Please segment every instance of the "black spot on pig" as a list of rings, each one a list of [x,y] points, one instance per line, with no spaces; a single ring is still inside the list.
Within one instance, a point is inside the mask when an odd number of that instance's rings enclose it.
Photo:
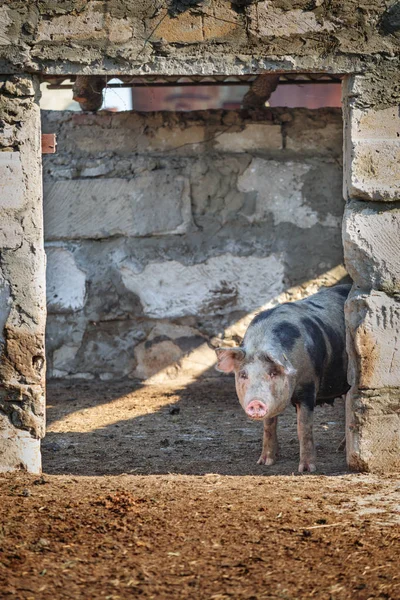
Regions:
[[[332,349],[333,359],[342,353],[344,348],[344,342],[339,332],[332,328],[329,324],[324,322],[321,318],[315,316],[314,319],[325,333],[326,334]]]
[[[344,354],[344,340],[339,331],[337,331],[327,323],[318,317],[315,317],[315,320],[327,336],[331,349],[331,357],[324,374],[324,376],[320,392],[321,396],[339,396],[348,391],[349,387],[347,383],[344,387],[340,384],[347,381],[345,369]]]
[[[316,302],[310,300],[308,303],[315,308],[320,309],[324,309],[324,307]]]
[[[270,309],[266,310],[259,313],[254,317],[249,326],[250,327],[257,324],[258,323],[267,319],[271,316],[274,310],[274,307]]]
[[[307,406],[311,411],[314,409],[316,401],[316,396],[315,383],[311,382],[302,385],[302,386],[296,389],[293,395],[292,400],[292,404],[296,405],[297,404],[303,404]]]
[[[301,307],[294,302],[287,302],[269,309],[262,311],[254,317],[249,326],[250,327],[268,319],[278,310],[278,314],[281,314],[283,307],[288,308],[291,310],[302,310]],[[287,316],[287,311],[283,313]]]
[[[308,317],[303,317],[301,321],[307,331],[309,339],[306,342],[306,348],[315,369],[316,374],[321,381],[327,354],[327,350],[324,336],[318,324]]]
[[[292,302],[286,302],[280,305],[281,306],[289,307],[290,309],[297,310],[302,310],[301,306],[298,303],[294,301]]]
[[[340,295],[345,298],[347,298],[349,294],[350,290],[350,286],[346,286],[348,285],[344,286],[336,286],[332,288],[332,290]]]
[[[290,352],[293,348],[297,339],[301,336],[300,331],[298,327],[294,325],[287,321],[283,321],[274,327],[272,331],[273,335],[277,338],[281,345],[284,350]]]

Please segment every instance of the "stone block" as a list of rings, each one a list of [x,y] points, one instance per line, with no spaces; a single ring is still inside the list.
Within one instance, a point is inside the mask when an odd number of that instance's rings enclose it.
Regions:
[[[184,155],[193,151],[201,151],[205,150],[203,143],[205,139],[205,127],[198,125],[191,125],[182,129],[178,127],[160,127],[154,130],[151,135],[142,134],[138,139],[138,143],[137,150],[143,152],[163,152],[183,149]]]
[[[191,223],[191,212],[188,180],[181,176],[177,176],[173,170],[162,170],[142,174],[131,180],[117,179],[59,181],[44,183],[44,215],[46,240],[67,239],[99,239],[114,236],[142,236],[172,234],[181,234],[187,231]]]
[[[62,373],[68,374],[75,359],[80,346],[69,343],[58,348],[53,352],[52,358],[52,362],[53,370],[58,373],[64,372]]]
[[[247,124],[241,131],[229,131],[217,135],[214,142],[214,147],[217,151],[239,153],[251,151],[261,151],[282,150],[282,138],[281,127],[278,125],[259,123],[261,124]]]
[[[248,12],[249,22],[249,31],[258,37],[287,37],[298,34],[303,35],[309,33],[314,33],[335,30],[335,25],[331,22],[321,19],[317,19],[314,12],[297,9],[289,10],[284,10],[274,7],[269,0],[266,0],[252,5]]]
[[[202,15],[186,11],[174,16],[169,15],[166,8],[156,14],[153,18],[148,21],[148,30],[151,35],[152,40],[162,39],[168,43],[185,43],[189,44],[204,41],[203,22]]]
[[[344,215],[343,228],[343,239],[346,267],[351,277],[358,286],[367,289],[383,290],[390,294],[400,291],[400,208],[390,205],[353,200],[347,204]]]
[[[53,313],[58,313],[73,312],[81,310],[84,306],[86,293],[86,275],[76,264],[72,253],[65,249],[57,247],[48,247],[46,250],[47,260],[46,281],[47,303],[48,312]]]
[[[62,151],[77,154],[89,154],[93,157],[96,153],[115,152],[119,154],[135,152],[138,148],[138,139],[142,133],[144,124],[141,116],[136,113],[117,113],[113,114],[101,111],[97,114],[81,113],[73,113],[66,122],[65,118],[65,112],[45,111],[42,121],[45,131],[57,131],[58,147],[58,155]]]
[[[116,320],[96,323],[87,323],[82,343],[75,344],[68,341],[53,352],[53,377],[58,377],[92,379],[106,375],[105,379],[129,377],[133,377],[136,364],[134,353],[134,347],[144,338],[143,325],[133,320]]]
[[[92,43],[97,41],[108,40],[112,43],[117,43],[121,44],[125,43],[131,39],[139,23],[135,20],[132,21],[126,18],[119,18],[107,19],[102,2],[94,0],[88,2],[85,8],[82,12],[55,16],[50,20],[42,21],[39,25],[37,33],[37,42],[80,42],[90,40]]]
[[[285,137],[285,149],[295,152],[312,154],[313,156],[321,154],[341,158],[343,151],[343,127],[340,109],[332,110],[328,110],[324,113],[320,110],[317,119],[312,111],[304,111],[299,109],[295,111],[292,111],[293,119],[284,125]]]
[[[351,292],[345,306],[345,313],[348,333],[347,344],[347,349],[349,356],[349,383],[354,389],[363,390],[370,390],[393,387],[400,388],[400,300],[389,296],[382,292],[373,291],[368,294],[356,289]]]
[[[127,42],[133,38],[133,37],[137,38],[138,30],[142,31],[142,26],[136,21],[133,22],[128,19],[124,18],[114,19],[109,23],[108,28],[108,38],[111,43],[119,44],[123,44]]]
[[[104,161],[98,160],[97,164],[85,167],[81,170],[80,175],[83,178],[89,178],[94,177],[94,178],[98,177],[103,176],[109,173],[109,168],[108,164]],[[73,169],[68,169],[63,171],[66,172],[67,178],[72,178]],[[59,170],[58,173],[59,175]]]
[[[400,118],[398,106],[380,108],[359,108],[357,103],[362,96],[362,89],[358,89],[356,84],[348,83],[344,87],[344,110],[345,124],[344,147],[345,195],[350,198],[356,198],[380,201],[393,201],[400,200]]]
[[[165,339],[155,343],[150,347],[146,348],[146,344],[140,344],[135,350],[135,357],[137,362],[137,366],[135,370],[135,376],[143,380],[151,380],[154,382],[162,383],[170,379],[174,379],[177,375],[179,368],[179,362],[183,354],[180,348],[171,340]]]
[[[7,46],[12,44],[16,42],[15,36],[10,30],[10,25],[12,25],[12,20],[10,12],[7,6],[0,6],[0,46]]]
[[[205,41],[220,39],[225,39],[231,37],[237,33],[241,34],[244,29],[242,22],[237,12],[232,9],[232,3],[225,0],[216,0],[209,7],[205,7],[203,32]]]
[[[176,151],[184,155],[205,150],[203,143],[205,138],[205,129],[204,124],[189,123],[185,122],[181,127],[179,123],[168,123],[168,118],[162,113],[150,114],[145,118],[137,113],[117,113],[111,116],[101,113],[95,116],[78,113],[71,118],[71,122],[65,125],[63,130],[58,134],[59,152],[61,144],[65,152],[82,153],[93,155],[97,153],[112,152],[125,155],[136,152],[141,154]],[[46,112],[46,124],[51,126],[52,122]]]
[[[7,415],[10,424],[14,426],[17,430],[23,430],[34,438],[42,438],[45,434],[45,404],[44,391],[42,383],[29,385],[16,382],[14,386],[0,384],[0,416]],[[27,356],[31,359],[31,347],[23,348],[26,352]],[[44,366],[44,358],[40,355],[41,365]],[[43,347],[39,350],[43,355]],[[32,363],[36,364],[35,356]]]
[[[400,389],[392,389],[375,393],[349,392],[346,399],[346,443],[347,461],[350,467],[358,471],[395,472],[400,471]]]
[[[372,141],[362,140],[353,142],[351,156],[345,156],[345,168],[351,170],[348,178],[349,186],[347,192],[348,198],[358,198],[370,200],[395,201],[400,201],[400,141]]]
[[[32,77],[28,75],[12,75],[5,78],[5,81],[0,82],[0,90],[10,96],[18,97],[22,100],[27,97],[31,97],[35,96],[35,86]],[[22,105],[23,109],[30,105],[24,102]],[[20,129],[18,137],[20,137],[22,132]]]
[[[202,7],[202,15],[197,11],[192,11],[188,10],[172,16],[167,9],[163,9],[148,21],[148,30],[152,33],[151,38],[156,41],[161,39],[170,44],[190,44],[214,40],[227,38],[238,32],[241,21],[238,15],[231,7],[231,3],[223,0],[216,0],[211,5]]]
[[[46,328],[47,378],[56,377],[58,371],[62,371],[64,375],[74,372],[73,366],[75,357],[81,345],[86,328],[88,320],[83,311],[72,313],[48,313]],[[70,353],[66,361],[66,353]],[[61,349],[67,348],[66,351]]]
[[[135,356],[137,363],[135,371],[135,376],[141,379],[146,379],[148,383],[161,383],[173,379],[195,379],[214,367],[215,361],[215,351],[209,347],[205,338],[195,328],[167,323],[159,323],[152,330],[146,341],[135,348]]]
[[[13,250],[16,249],[22,245],[23,237],[24,234],[22,225],[19,220],[15,220],[11,218],[8,218],[7,219],[0,206],[0,220],[1,224],[0,229],[0,248]],[[1,189],[1,182],[0,187]]]
[[[48,316],[46,326],[46,352],[51,354],[57,349],[63,345],[70,344],[77,346],[81,344],[87,324],[87,319],[82,311],[74,314],[68,313],[58,314],[60,313],[48,313]]]
[[[88,3],[86,9],[79,14],[75,13],[55,16],[50,20],[46,19],[39,23],[37,34],[37,42],[53,42],[77,41],[90,39],[94,41],[107,38],[107,29],[105,25],[105,15],[100,1],[93,1]]]
[[[32,437],[27,431],[20,430],[12,426],[8,418],[4,415],[0,413],[0,473],[16,471],[21,470],[36,474],[41,474],[41,463],[40,440]]]
[[[351,136],[353,140],[364,140],[368,141],[375,140],[397,140],[400,136],[400,115],[398,106],[394,106],[378,110],[370,108],[363,110],[351,107]]]
[[[11,125],[0,119],[0,147],[4,148],[13,146],[16,140],[16,129],[14,125]]]
[[[358,108],[364,111],[381,111],[393,107],[398,108],[400,97],[400,91],[398,85],[398,64],[396,60],[390,59],[385,64],[370,70],[366,70],[363,75],[351,75],[344,78],[342,87],[345,100],[350,102],[352,108]]]
[[[179,261],[151,262],[139,273],[136,265],[127,260],[121,264],[121,275],[126,288],[139,296],[145,315],[154,318],[171,318],[189,315],[220,315],[235,311],[249,311],[258,307],[260,297],[266,302],[284,290],[284,265],[277,254],[261,258],[253,256],[243,257],[225,254],[208,259],[203,263],[186,266]]]
[[[0,152],[0,209],[19,209],[23,206],[26,192],[20,152]]]
[[[298,227],[307,229],[319,223],[329,227],[336,227],[340,225],[341,218],[328,212],[330,207],[322,199],[326,196],[331,202],[332,194],[332,186],[335,182],[335,178],[340,176],[340,172],[333,172],[324,165],[325,168],[320,170],[317,195],[311,190],[307,190],[307,183],[312,177],[312,163],[286,161],[283,168],[281,162],[274,160],[268,160],[261,158],[254,158],[244,172],[238,179],[238,190],[256,195],[256,205],[254,213],[248,216],[248,220],[257,222],[267,219],[269,215],[273,216],[275,226],[284,223],[292,223]]]

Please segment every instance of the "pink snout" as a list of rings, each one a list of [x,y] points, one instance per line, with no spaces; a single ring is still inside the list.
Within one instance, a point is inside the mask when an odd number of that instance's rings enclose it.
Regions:
[[[265,404],[259,400],[255,399],[256,400],[251,401],[246,408],[246,414],[250,417],[254,419],[260,419],[265,417],[267,412],[267,408]]]

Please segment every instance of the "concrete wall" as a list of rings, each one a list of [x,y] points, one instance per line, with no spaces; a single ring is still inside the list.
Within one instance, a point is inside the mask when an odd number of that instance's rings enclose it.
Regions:
[[[209,345],[238,341],[254,311],[285,298],[296,298],[315,290],[322,284],[330,284],[343,277],[341,227],[343,211],[341,158],[342,152],[342,122],[340,110],[276,109],[258,112],[153,113],[83,114],[43,112],[43,132],[57,132],[58,153],[44,157],[44,205],[47,266],[47,336],[48,376],[113,379],[120,377],[158,378],[198,375],[211,369],[216,357]]]

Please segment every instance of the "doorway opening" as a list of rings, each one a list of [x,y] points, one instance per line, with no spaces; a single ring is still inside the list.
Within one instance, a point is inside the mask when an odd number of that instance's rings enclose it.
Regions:
[[[256,77],[198,81],[171,81],[117,82],[112,89],[130,91],[133,106],[141,106],[141,110],[109,110],[106,106],[97,113],[42,110],[42,131],[57,134],[57,153],[44,157],[44,204],[48,299],[47,350],[49,383],[49,428],[42,447],[48,464],[68,471],[81,451],[86,458],[79,468],[88,469],[88,456],[93,456],[92,473],[128,471],[163,472],[174,457],[185,473],[206,472],[209,458],[217,470],[238,473],[240,460],[222,465],[227,448],[214,452],[220,435],[218,398],[232,404],[232,427],[247,446],[246,465],[253,447],[247,443],[249,437],[258,445],[261,433],[252,425],[246,425],[230,379],[222,377],[214,369],[216,346],[239,344],[250,321],[258,311],[281,302],[299,299],[344,279],[341,227],[344,202],[342,195],[342,116],[336,100],[340,95],[340,77],[285,75],[263,105],[241,108]],[[341,402],[331,417],[328,408],[318,416],[321,439],[343,438],[344,408]],[[126,452],[128,464],[121,464],[120,444],[141,448],[149,442],[148,452],[132,462],[132,452]],[[56,93],[72,92],[73,80],[53,81],[46,85]],[[326,465],[327,472],[345,469],[344,454]],[[207,462],[192,462],[204,443],[210,445]],[[295,418],[290,413],[286,429],[289,455]],[[114,454],[104,450],[104,436],[119,443]],[[297,444],[293,448],[293,463],[287,462],[287,472],[292,472],[297,459]],[[199,410],[205,419],[200,429],[193,418]],[[313,107],[328,96],[332,105]],[[182,461],[182,448],[187,444],[187,461]],[[198,399],[205,395],[211,399],[207,406]],[[283,98],[279,107],[272,98]],[[157,451],[151,448],[156,435]],[[205,98],[210,88],[214,95]]]

